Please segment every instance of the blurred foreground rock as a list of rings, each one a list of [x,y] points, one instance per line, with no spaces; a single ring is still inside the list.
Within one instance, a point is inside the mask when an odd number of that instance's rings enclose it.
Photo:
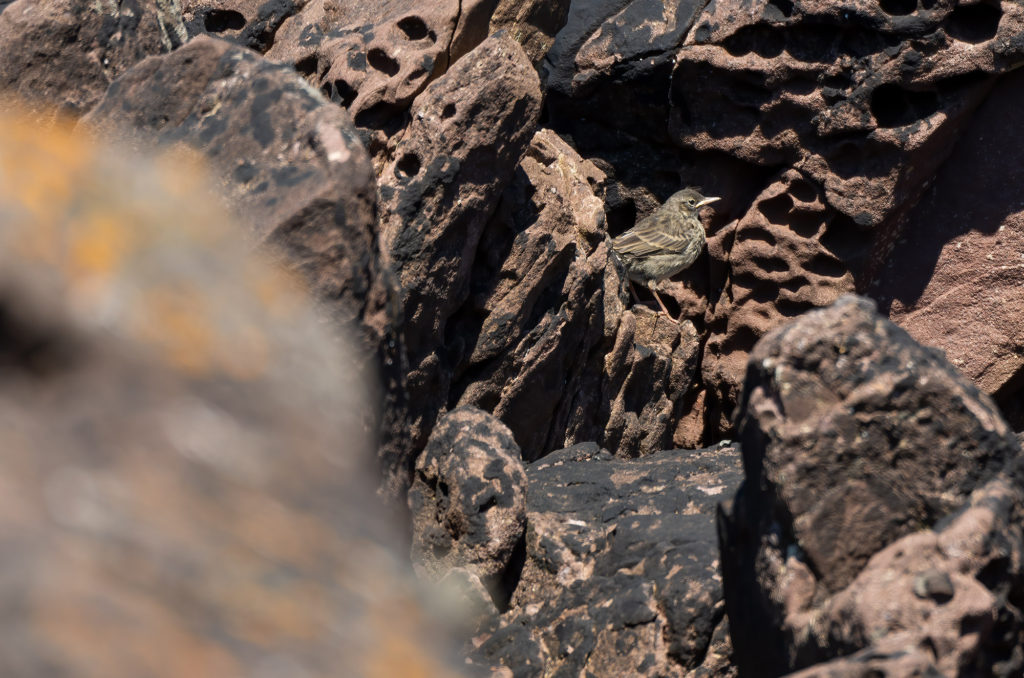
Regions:
[[[773,676],[871,648],[864,661],[906,647],[927,648],[918,659],[887,675],[912,676],[906,666],[930,666],[941,675],[1018,675],[1024,668],[1024,616],[1019,606],[1024,589],[1024,537],[1018,524],[1024,511],[1020,446],[991,400],[952,368],[938,352],[920,347],[903,331],[877,314],[871,302],[848,295],[827,309],[810,313],[763,338],[751,356],[738,422],[746,478],[731,506],[725,507],[720,529],[725,594],[737,663],[744,676]],[[811,672],[805,675],[862,675],[848,665],[847,673]]]
[[[206,174],[183,159],[146,160],[91,145],[82,132],[39,134],[35,124],[6,117],[0,120],[0,415],[5,438],[0,473],[0,673],[6,676],[311,676],[452,675],[437,658],[443,644],[423,633],[425,619],[410,581],[407,556],[394,550],[396,531],[373,495],[372,436],[361,415],[369,388],[346,364],[352,347],[340,328],[324,323],[302,285],[268,262],[251,256],[225,214],[204,198]]]

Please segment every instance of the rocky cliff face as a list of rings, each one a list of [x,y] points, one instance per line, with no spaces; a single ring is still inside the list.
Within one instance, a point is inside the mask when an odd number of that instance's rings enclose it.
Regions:
[[[347,413],[375,435],[381,494],[411,511],[412,555],[420,577],[469,601],[472,622],[460,626],[472,664],[532,676],[562,671],[651,675],[857,675],[861,672],[1013,675],[1021,669],[1020,498],[1015,432],[1024,431],[1020,274],[1024,267],[1024,139],[1017,123],[1024,64],[1024,5],[1014,0],[668,0],[441,1],[213,0],[36,3],[0,2],[0,89],[25,100],[38,121],[79,120],[76,135],[98,133],[141,148],[169,144],[201,156],[216,178],[207,188],[242,220],[250,246],[276,258],[311,287],[323,321],[348,325],[355,344],[342,366],[372,387]],[[659,287],[675,319],[656,314],[647,291],[633,302],[607,243],[687,184],[723,199],[703,215],[709,246],[693,266]]]

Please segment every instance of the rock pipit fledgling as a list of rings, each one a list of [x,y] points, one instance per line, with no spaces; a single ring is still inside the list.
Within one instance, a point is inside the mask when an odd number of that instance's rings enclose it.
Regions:
[[[662,205],[634,226],[611,241],[611,248],[626,269],[630,291],[635,301],[639,302],[631,281],[642,282],[651,290],[663,313],[675,322],[657,293],[656,288],[657,283],[672,276],[690,266],[700,254],[706,239],[703,225],[698,216],[700,208],[718,200],[718,197],[704,197],[694,188],[687,188],[674,194]]]

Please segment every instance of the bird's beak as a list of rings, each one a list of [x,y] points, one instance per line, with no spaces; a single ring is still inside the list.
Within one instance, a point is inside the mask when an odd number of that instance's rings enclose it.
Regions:
[[[699,208],[712,203],[720,200],[720,197],[705,197],[704,199],[697,203],[696,208]]]

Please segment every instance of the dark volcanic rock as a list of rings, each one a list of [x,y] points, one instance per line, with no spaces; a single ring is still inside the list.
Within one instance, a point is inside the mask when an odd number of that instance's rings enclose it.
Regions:
[[[470,300],[452,320],[453,335],[471,339],[451,354],[456,365],[452,399],[490,409],[512,429],[526,459],[533,461],[554,448],[593,440],[623,456],[637,456],[670,447],[696,370],[698,344],[692,323],[674,324],[642,306],[625,310],[623,281],[619,270],[609,262],[601,200],[597,196],[605,175],[549,130],[537,132],[493,218],[483,233],[472,273]]]
[[[15,95],[31,107],[42,109],[48,118],[54,112],[74,119],[87,112],[101,96],[111,81],[146,56],[168,52],[185,42],[186,34],[179,8],[173,0],[131,0],[124,2],[101,2],[89,0],[18,0],[0,5],[0,90],[6,96]]]
[[[437,658],[438,642],[422,633],[423,610],[416,600],[406,555],[398,550],[398,532],[374,496],[373,442],[359,415],[369,392],[343,359],[351,344],[323,321],[315,303],[290,275],[248,251],[228,215],[201,196],[210,179],[192,165],[136,158],[122,149],[96,149],[80,134],[40,130],[36,122],[1,119],[0,134],[0,420],[3,430],[0,489],[0,674],[7,676],[81,676],[85,678],[307,676],[345,676],[452,675]]]
[[[413,523],[412,559],[418,573],[437,581],[455,567],[464,568],[493,590],[509,565],[514,549],[520,542],[526,523],[526,477],[520,451],[507,427],[491,415],[476,408],[460,407],[442,416],[435,427],[426,448],[417,460],[415,476],[408,496]]]
[[[539,80],[521,46],[506,36],[493,36],[426,89],[413,104],[414,118],[390,154],[393,159],[384,168],[379,181],[382,207],[380,231],[382,247],[400,280],[402,307],[405,313],[405,338],[410,360],[409,395],[412,411],[411,430],[396,432],[421,450],[439,412],[447,403],[452,368],[447,344],[465,339],[449,335],[448,321],[469,295],[470,272],[483,228],[531,139],[540,111]]]
[[[110,135],[129,134],[145,142],[184,143],[200,150],[221,174],[224,194],[248,224],[253,240],[282,254],[289,265],[303,274],[335,318],[356,323],[366,350],[378,358],[370,370],[382,369],[390,396],[395,399],[402,370],[401,347],[396,341],[393,312],[388,303],[394,284],[389,271],[381,264],[375,227],[375,183],[370,163],[347,114],[321,97],[289,68],[267,62],[252,51],[202,35],[168,56],[146,60],[120,78],[84,122]],[[397,493],[407,487],[410,459],[397,452],[385,452],[384,464],[389,489]],[[394,416],[398,407],[389,407],[386,416]]]
[[[708,654],[714,632],[724,621],[713,514],[718,500],[732,492],[739,479],[739,457],[732,447],[661,452],[638,460],[617,460],[591,443],[556,452],[526,468],[529,482],[525,564],[509,610],[496,627],[481,633],[471,659],[477,664],[508,666],[516,676],[562,675],[635,675],[682,676],[698,669],[705,660],[719,667],[721,658]]]
[[[737,423],[747,479],[721,520],[722,562],[731,629],[740,669],[755,676],[772,676],[865,647],[877,638],[871,616],[857,612],[866,623],[864,634],[843,626],[852,617],[843,610],[852,605],[877,606],[897,598],[886,592],[885,559],[902,562],[904,550],[893,546],[886,557],[876,553],[913,530],[935,525],[972,500],[983,502],[980,488],[1020,456],[1018,443],[990,400],[962,377],[936,352],[920,347],[904,332],[876,314],[871,303],[848,295],[827,309],[815,311],[765,337],[752,354]],[[921,573],[929,559],[916,547],[904,569]],[[1002,547],[982,541],[978,558],[994,559]],[[984,589],[984,563],[973,571],[983,580],[970,586]],[[826,619],[834,619],[838,630],[821,631]],[[1009,490],[1007,502],[1014,508],[1018,490]],[[1008,520],[1007,507],[990,520]],[[910,596],[912,577],[904,586]],[[958,567],[945,563],[943,572]],[[919,605],[906,613],[919,614]],[[993,535],[1006,533],[996,526]]]
[[[507,30],[512,37],[521,43],[529,56],[536,63],[545,56],[554,41],[555,37],[566,23],[571,0],[499,0],[490,21],[490,31]]]

